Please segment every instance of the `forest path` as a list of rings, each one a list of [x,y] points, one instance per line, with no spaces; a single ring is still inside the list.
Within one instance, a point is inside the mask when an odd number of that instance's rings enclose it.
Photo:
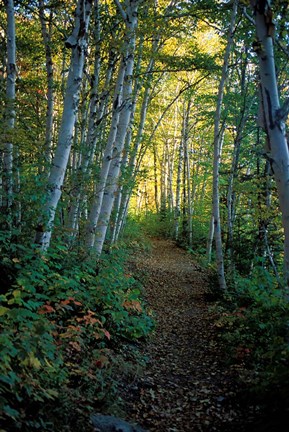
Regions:
[[[156,314],[157,327],[153,336],[145,346],[144,353],[148,358],[148,363],[143,376],[135,383],[127,388],[127,408],[128,416],[152,432],[229,431],[239,416],[231,402],[235,385],[233,374],[223,360],[224,354],[218,340],[210,306],[205,299],[205,294],[208,290],[208,274],[201,269],[187,252],[177,247],[173,241],[154,238],[152,254],[146,256],[136,257],[134,262],[135,272],[144,275],[146,297],[149,304]]]

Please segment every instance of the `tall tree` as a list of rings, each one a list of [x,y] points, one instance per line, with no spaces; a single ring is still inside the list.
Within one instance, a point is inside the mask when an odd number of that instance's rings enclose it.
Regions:
[[[133,75],[135,42],[136,38],[137,14],[138,5],[140,0],[125,1],[123,10],[123,7],[118,0],[115,0],[116,5],[125,23],[125,30],[124,43],[122,48],[123,54],[120,64],[114,94],[113,110],[109,135],[103,157],[99,181],[97,186],[90,213],[88,222],[86,243],[89,249],[92,249],[97,242],[96,250],[98,254],[101,252],[104,240],[113,205],[116,189],[116,180],[119,175],[121,158],[131,112],[132,104],[132,83]]]
[[[103,196],[101,209],[96,230],[95,241],[95,250],[98,255],[102,252],[104,242],[117,190],[117,182],[119,178],[123,151],[128,128],[134,104],[132,100],[132,92],[133,88],[132,84],[134,64],[134,54],[136,41],[137,11],[141,0],[129,0],[124,3],[125,7],[124,10],[118,0],[114,0],[121,15],[124,20],[126,28],[126,35],[128,46],[127,56],[123,59],[125,69],[124,82],[123,87],[122,106],[119,118],[115,140],[113,144],[112,157],[107,176],[107,179]]]
[[[81,84],[82,80],[87,43],[87,35],[90,17],[92,2],[91,0],[78,0],[75,16],[75,23],[73,31],[66,41],[66,47],[71,48],[72,52],[64,102],[63,111],[57,146],[48,181],[47,190],[46,201],[41,219],[37,227],[35,239],[35,243],[40,245],[42,251],[46,251],[50,244],[57,206],[61,196],[61,191],[63,184],[73,138],[73,133],[78,110]]]
[[[285,237],[284,248],[284,276],[287,286],[289,285],[289,158],[288,143],[286,137],[286,131],[285,122],[288,116],[289,110],[289,100],[288,98],[282,107],[280,103],[275,63],[273,38],[274,34],[273,12],[270,0],[252,0],[251,4],[254,14],[257,39],[254,48],[259,60],[259,66],[261,89],[260,93],[261,97],[260,103],[262,107],[263,114],[262,125],[267,137],[267,144],[266,152],[269,159],[276,183],[280,206]]]
[[[44,0],[39,0],[39,14],[41,26],[42,36],[45,50],[46,68],[47,90],[47,103],[46,116],[45,139],[45,144],[44,148],[45,162],[44,170],[47,171],[51,161],[52,153],[53,124],[54,106],[54,75],[52,53],[52,43],[51,39],[53,16],[53,9],[50,10],[49,15],[48,24],[46,23],[45,8]]]
[[[214,127],[214,156],[213,179],[213,207],[214,229],[214,233],[216,248],[217,269],[218,275],[218,281],[221,289],[226,290],[226,284],[224,266],[224,261],[222,245],[221,225],[220,214],[219,182],[219,169],[221,153],[221,143],[222,137],[221,116],[225,84],[228,71],[230,53],[232,48],[235,25],[238,7],[238,0],[234,0],[227,40],[222,69],[222,72],[218,90]]]
[[[4,191],[2,205],[7,217],[8,224],[11,230],[12,218],[12,207],[14,198],[13,195],[13,132],[15,125],[15,95],[16,73],[16,44],[15,25],[14,4],[14,0],[5,0],[5,4],[7,19],[7,68],[6,91],[6,102],[4,123],[5,125],[5,133],[3,155],[3,187]]]

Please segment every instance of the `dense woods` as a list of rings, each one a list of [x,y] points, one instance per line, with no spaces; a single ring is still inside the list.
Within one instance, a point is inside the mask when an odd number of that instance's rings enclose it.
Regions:
[[[289,9],[287,0],[198,0],[4,0],[0,13],[0,122],[1,164],[0,191],[0,292],[0,416],[3,431],[64,430],[67,425],[77,424],[77,430],[85,430],[84,419],[96,410],[114,413],[112,406],[118,395],[118,375],[121,362],[134,364],[143,361],[132,345],[150,334],[154,327],[153,314],[143,297],[141,283],[128,269],[128,256],[149,249],[147,237],[160,236],[169,237],[185,248],[204,267],[214,271],[212,294],[219,299],[217,324],[233,354],[236,347],[244,353],[243,360],[250,371],[244,381],[263,394],[277,387],[286,399],[289,393],[288,296],[289,266],[289,163],[287,123],[288,112]]]

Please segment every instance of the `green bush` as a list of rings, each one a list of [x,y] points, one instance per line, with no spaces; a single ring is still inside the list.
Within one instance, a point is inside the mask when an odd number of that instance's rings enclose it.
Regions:
[[[140,216],[138,220],[143,228],[145,234],[151,237],[156,237],[160,236],[166,238],[172,237],[174,232],[174,218],[173,213],[168,212],[159,214],[151,211],[149,211],[144,214]]]
[[[136,340],[149,334],[153,327],[153,319],[141,300],[141,286],[125,269],[125,256],[117,250],[101,259],[97,266],[95,261],[87,261],[62,246],[55,248],[43,257],[36,251],[17,246],[10,257],[4,255],[0,265],[5,274],[14,274],[9,282],[10,288],[0,296],[0,357],[0,419],[5,431],[20,430],[24,431],[45,430],[54,432],[63,430],[63,425],[74,427],[77,422],[77,431],[85,430],[83,415],[88,414],[93,408],[106,403],[108,399],[115,396],[118,384],[113,371],[119,347],[119,342]]]
[[[288,373],[289,359],[288,327],[289,321],[289,305],[285,290],[279,287],[274,277],[262,267],[256,267],[250,279],[237,277],[235,288],[230,290],[225,297],[226,302],[219,308],[220,317],[216,324],[223,332],[223,336],[230,351],[231,359],[235,362],[240,362],[246,366],[247,373],[242,376],[252,389],[261,394],[277,389],[289,395],[289,377]]]

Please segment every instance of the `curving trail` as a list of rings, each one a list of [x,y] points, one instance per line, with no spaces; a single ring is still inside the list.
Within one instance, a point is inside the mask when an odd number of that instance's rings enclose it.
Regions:
[[[225,354],[218,339],[210,306],[205,299],[208,283],[208,274],[200,269],[186,252],[178,247],[171,240],[153,239],[153,252],[148,256],[136,258],[134,264],[136,273],[145,274],[145,292],[150,307],[156,312],[157,328],[152,338],[144,347],[144,353],[149,359],[144,375],[136,382],[127,387],[127,411],[129,416],[151,432],[172,432],[217,431],[223,432],[235,430],[233,424],[240,424],[240,413],[236,407],[236,384],[233,376],[238,372],[229,368],[224,360]]]

